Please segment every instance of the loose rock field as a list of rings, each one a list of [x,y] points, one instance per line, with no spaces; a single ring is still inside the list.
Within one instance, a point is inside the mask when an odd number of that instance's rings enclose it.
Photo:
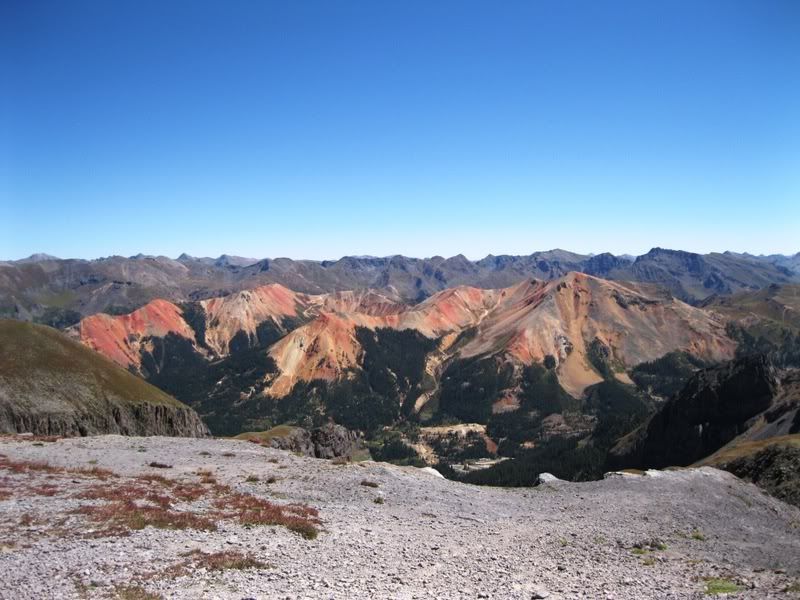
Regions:
[[[272,599],[277,598],[704,598],[708,592],[734,591],[729,598],[800,598],[800,512],[726,473],[709,468],[651,473],[645,476],[613,476],[602,481],[578,484],[558,481],[527,489],[480,488],[448,481],[421,470],[370,462],[343,464],[301,457],[245,442],[228,440],[104,436],[47,441],[30,438],[0,438],[0,599],[83,598],[145,599],[170,598]]]

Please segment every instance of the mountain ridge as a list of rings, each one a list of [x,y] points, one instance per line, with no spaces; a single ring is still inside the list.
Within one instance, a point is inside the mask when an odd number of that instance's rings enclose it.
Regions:
[[[557,249],[524,255],[490,255],[472,262],[462,255],[446,258],[438,256],[421,259],[397,255],[386,257],[346,256],[336,260],[253,259],[224,255],[214,259],[181,255],[177,260],[161,256],[108,257],[94,260],[58,259],[45,255],[23,260],[0,262],[0,316],[41,322],[60,327],[76,323],[79,318],[98,312],[130,312],[156,298],[184,302],[214,297],[277,282],[300,293],[316,294],[357,289],[388,289],[406,301],[417,302],[441,290],[461,285],[490,289],[507,287],[525,278],[556,279],[573,270],[613,280],[655,284],[669,289],[675,297],[696,304],[715,294],[726,294],[762,288],[770,284],[800,283],[800,266],[794,257],[774,256],[756,257],[741,253],[721,253],[701,254],[656,248],[634,259],[607,253],[585,255]]]

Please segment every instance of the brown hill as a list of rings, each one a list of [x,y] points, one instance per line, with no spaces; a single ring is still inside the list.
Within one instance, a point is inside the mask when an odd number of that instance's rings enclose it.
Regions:
[[[28,432],[45,435],[84,435],[106,433],[119,433],[131,435],[204,436],[208,430],[193,410],[152,385],[120,368],[102,356],[49,327],[0,319],[0,433]]]

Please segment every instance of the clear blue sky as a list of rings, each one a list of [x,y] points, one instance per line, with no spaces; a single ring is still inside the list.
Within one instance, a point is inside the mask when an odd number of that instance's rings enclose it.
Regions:
[[[800,248],[800,1],[730,0],[489,2],[385,1],[71,1],[3,0],[0,9],[0,258],[18,258],[34,252],[80,257],[138,253],[333,258],[347,254],[466,255],[472,258],[561,247],[583,252],[643,252],[654,245],[700,251],[797,252]]]

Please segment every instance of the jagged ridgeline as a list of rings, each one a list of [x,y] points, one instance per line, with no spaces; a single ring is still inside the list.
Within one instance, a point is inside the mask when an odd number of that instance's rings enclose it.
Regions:
[[[108,433],[141,435],[202,436],[207,434],[207,428],[192,409],[164,392],[54,329],[45,326],[0,319],[0,432],[7,433],[29,432],[44,435],[86,435]]]
[[[223,255],[216,259],[180,255],[177,260],[161,256],[108,257],[95,260],[60,259],[45,255],[36,255],[20,261],[0,262],[0,316],[33,320],[60,327],[75,324],[80,318],[101,312],[125,315],[159,297],[176,303],[218,296],[275,282],[302,293],[316,294],[355,289],[390,289],[406,301],[417,302],[446,289],[463,285],[496,289],[511,286],[524,279],[555,280],[575,271],[612,280],[658,284],[675,296],[694,305],[716,295],[764,288],[772,284],[800,283],[800,255],[759,257],[728,252],[703,254],[656,248],[638,257],[616,256],[606,253],[590,256],[562,250],[551,250],[523,256],[491,255],[473,262],[461,255],[446,258],[438,256],[422,259],[401,256],[379,257],[348,257],[327,261],[293,260],[286,258],[257,260]]]

